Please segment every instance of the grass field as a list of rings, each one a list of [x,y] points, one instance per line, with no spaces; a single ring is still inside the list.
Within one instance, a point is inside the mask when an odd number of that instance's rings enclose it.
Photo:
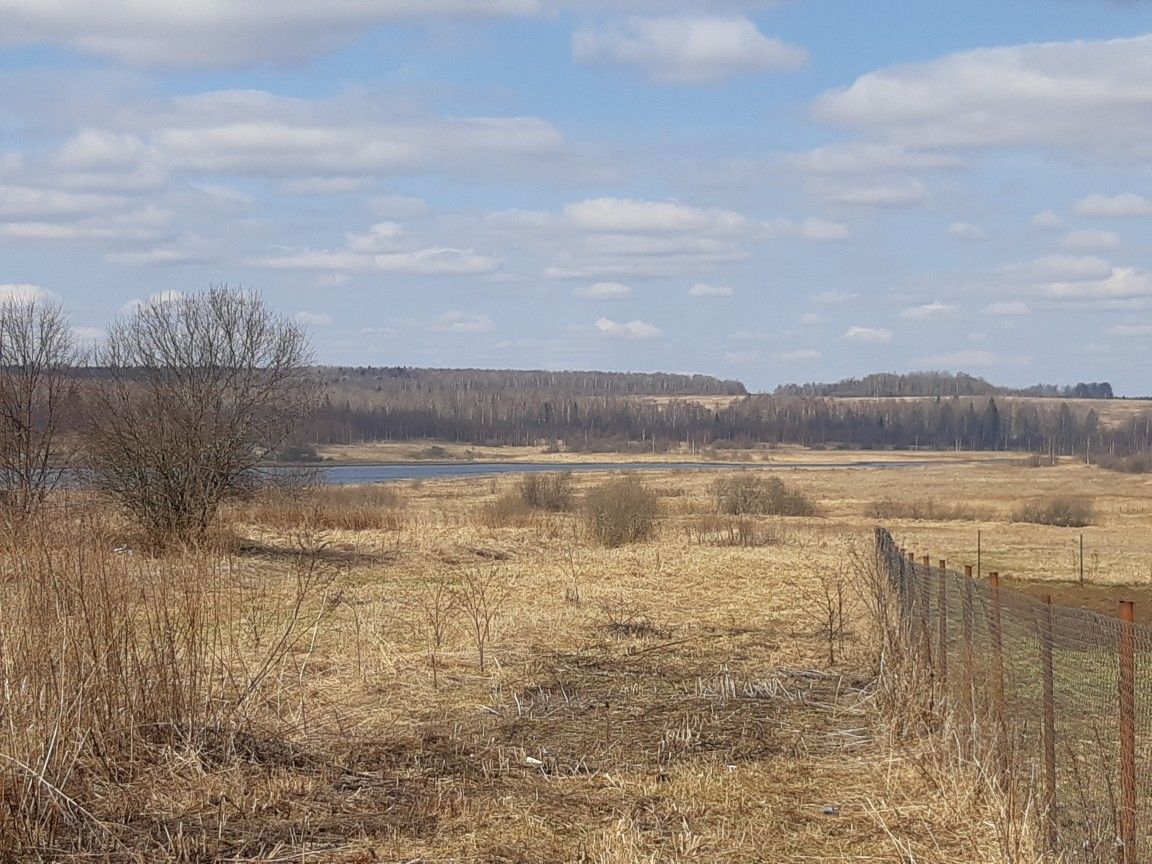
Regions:
[[[1119,593],[1152,584],[1152,483],[1075,464],[1036,469],[1006,463],[961,463],[951,459],[890,471],[843,468],[778,472],[817,504],[815,517],[720,517],[711,493],[717,474],[660,472],[642,478],[659,495],[660,514],[654,539],[609,550],[591,543],[578,513],[502,510],[492,505],[516,490],[517,477],[432,481],[378,489],[313,491],[233,507],[215,549],[155,560],[134,552],[132,535],[100,505],[77,506],[39,534],[5,544],[0,660],[7,702],[0,733],[0,857],[455,862],[873,861],[978,862],[1036,859],[1007,856],[996,804],[979,784],[914,738],[896,737],[874,688],[867,620],[859,614],[856,564],[868,556],[877,503],[897,501],[941,518],[883,520],[910,549],[958,564],[975,563],[975,532],[982,531],[985,568],[1031,579],[1068,580],[1079,530],[1010,522],[1021,498],[1074,494],[1094,498],[1098,523],[1084,530],[1091,579]],[[826,627],[827,597],[841,584],[846,592],[846,623],[833,634]],[[572,479],[577,502],[605,477],[581,474]]]

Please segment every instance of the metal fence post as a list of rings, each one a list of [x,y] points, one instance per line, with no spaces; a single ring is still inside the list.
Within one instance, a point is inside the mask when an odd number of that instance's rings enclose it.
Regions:
[[[975,715],[974,680],[974,623],[972,573],[973,569],[971,565],[965,565],[964,590],[962,596],[962,625],[964,676],[963,684],[965,692],[965,699],[968,712],[967,716],[971,719]]]
[[[999,740],[997,743],[999,770],[1002,782],[1006,782],[1008,774],[1008,743],[1004,680],[1002,620],[1001,615],[1000,580],[998,572],[993,571],[989,573],[989,583],[991,591],[991,631],[994,667],[993,672],[994,704],[993,708]]]
[[[1119,663],[1120,755],[1121,806],[1119,815],[1120,857],[1121,864],[1136,864],[1136,803],[1135,750],[1135,661],[1134,638],[1134,603],[1122,600],[1119,605],[1120,617]]]
[[[1041,598],[1044,605],[1041,621],[1041,654],[1043,674],[1043,739],[1044,761],[1044,809],[1045,833],[1049,851],[1056,851],[1057,842],[1055,806],[1056,802],[1056,763],[1053,640],[1053,616],[1051,595],[1045,595]]]
[[[948,609],[946,561],[940,558],[939,563],[938,612],[938,662],[941,688],[947,690],[948,685]]]

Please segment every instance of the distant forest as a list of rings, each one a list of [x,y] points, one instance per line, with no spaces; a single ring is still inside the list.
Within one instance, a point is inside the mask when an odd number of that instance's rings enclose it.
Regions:
[[[786,384],[777,388],[774,394],[813,397],[869,397],[1004,396],[1109,399],[1114,398],[1111,385],[1106,382],[1081,383],[1071,386],[1060,386],[1039,384],[1024,388],[1007,388],[995,385],[982,378],[962,373],[932,372],[916,372],[907,374],[884,373],[871,374],[860,379],[851,378],[832,383]]]
[[[928,373],[905,376],[876,376],[836,385],[803,385],[836,388],[836,395],[818,390],[781,388],[771,395],[748,395],[742,383],[703,376],[628,373],[344,368],[323,368],[325,400],[303,429],[299,443],[334,444],[425,438],[475,444],[561,446],[578,451],[665,451],[687,445],[697,450],[787,444],[821,448],[1019,450],[1057,454],[1127,454],[1152,450],[1152,413],[1131,416],[1120,425],[1105,426],[1092,404],[1073,401],[1039,402],[1019,395],[1110,397],[1111,388],[1107,383],[987,393],[923,393],[929,386],[994,387],[978,378]],[[895,397],[927,396],[913,401]]]

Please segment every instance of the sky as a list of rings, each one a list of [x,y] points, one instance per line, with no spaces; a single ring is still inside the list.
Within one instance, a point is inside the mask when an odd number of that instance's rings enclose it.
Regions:
[[[0,296],[53,297],[68,307],[79,339],[92,342],[139,298],[177,296],[224,284],[255,291],[308,329],[318,362],[334,364],[698,372],[743,380],[751,389],[886,371],[961,370],[1011,385],[1106,380],[1128,395],[1152,393],[1152,4],[1147,0],[969,0],[965,3],[684,0],[0,0]]]

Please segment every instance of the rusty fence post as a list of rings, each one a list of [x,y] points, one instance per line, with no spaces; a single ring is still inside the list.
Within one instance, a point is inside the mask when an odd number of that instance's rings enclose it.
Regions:
[[[1005,699],[1001,605],[999,572],[991,571],[988,576],[991,596],[991,618],[990,625],[993,656],[993,708],[998,738],[997,746],[999,770],[1002,784],[1008,779],[1008,750],[1007,721]]]
[[[946,561],[940,558],[939,563],[938,610],[938,662],[941,687],[946,691],[948,686],[948,614],[947,577]]]
[[[964,590],[962,596],[962,628],[965,700],[969,719],[975,716],[974,675],[974,633],[973,588],[972,581],[973,569],[972,565],[965,565]]]
[[[1041,650],[1043,685],[1043,710],[1042,725],[1044,760],[1044,819],[1048,850],[1055,853],[1057,847],[1056,818],[1056,762],[1053,645],[1053,616],[1051,595],[1045,595],[1041,598],[1044,605],[1041,620]]]
[[[1119,605],[1120,619],[1119,660],[1120,757],[1121,805],[1119,816],[1120,858],[1121,864],[1137,864],[1136,836],[1135,719],[1135,657],[1134,634],[1134,603],[1122,600]]]
[[[931,626],[932,605],[931,588],[931,564],[929,555],[923,555],[922,560],[924,571],[924,576],[922,580],[921,595],[922,604],[921,613],[921,632],[923,659],[934,684],[935,678],[935,671],[933,660]]]

